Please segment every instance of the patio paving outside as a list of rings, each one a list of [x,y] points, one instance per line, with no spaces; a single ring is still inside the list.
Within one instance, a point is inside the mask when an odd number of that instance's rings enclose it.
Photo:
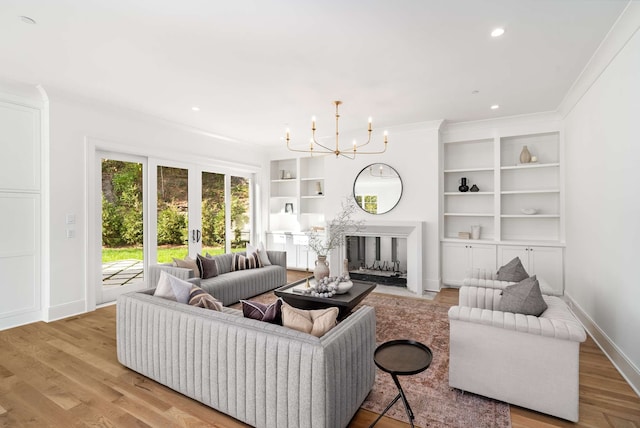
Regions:
[[[127,259],[102,264],[102,283],[104,287],[116,287],[144,282],[143,269],[143,263],[141,260]]]

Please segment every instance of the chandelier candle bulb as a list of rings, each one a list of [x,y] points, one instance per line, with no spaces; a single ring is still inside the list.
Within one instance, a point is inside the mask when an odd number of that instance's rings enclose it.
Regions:
[[[372,117],[369,117],[368,120],[368,131],[371,132],[372,130]]]

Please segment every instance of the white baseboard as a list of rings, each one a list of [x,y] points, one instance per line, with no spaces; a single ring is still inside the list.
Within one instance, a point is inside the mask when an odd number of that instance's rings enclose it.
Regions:
[[[46,314],[45,321],[50,322],[64,318],[84,313],[86,312],[86,303],[84,299],[50,307],[46,310]]]
[[[0,319],[0,331],[8,329],[35,322],[42,321],[42,311],[37,310],[6,317]]]
[[[608,336],[579,305],[572,299],[570,295],[565,293],[565,298],[570,308],[596,343],[609,359],[635,392],[640,396],[640,371],[626,356]]]

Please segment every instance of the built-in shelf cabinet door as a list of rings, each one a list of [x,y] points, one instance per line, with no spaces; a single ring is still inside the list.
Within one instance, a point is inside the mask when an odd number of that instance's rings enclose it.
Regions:
[[[454,243],[444,242],[442,245],[443,258],[442,267],[442,282],[448,285],[461,286],[465,277],[474,269],[484,269],[492,271],[496,269],[496,246],[490,244],[468,243]]]

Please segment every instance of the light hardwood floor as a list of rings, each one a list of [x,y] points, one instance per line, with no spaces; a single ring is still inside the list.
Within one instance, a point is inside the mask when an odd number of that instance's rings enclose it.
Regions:
[[[121,366],[116,357],[115,324],[115,306],[109,306],[90,313],[47,324],[40,322],[0,332],[0,427],[114,427],[170,427],[177,426],[200,427],[244,427],[245,425]],[[512,406],[511,413],[513,427],[640,427],[640,399],[624,381],[593,341],[589,340],[581,348],[580,387],[580,423],[574,424]],[[377,415],[360,409],[349,426],[367,428]],[[457,290],[445,289],[436,297],[436,302],[447,305],[457,304]],[[378,424],[378,428],[403,427],[408,425],[385,417]]]

